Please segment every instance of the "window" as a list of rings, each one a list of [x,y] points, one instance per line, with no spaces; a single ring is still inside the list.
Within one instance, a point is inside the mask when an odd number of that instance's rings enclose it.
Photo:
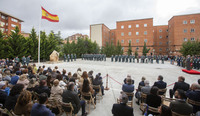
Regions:
[[[144,24],[144,27],[147,27],[147,24]]]
[[[0,29],[3,33],[5,30],[4,28],[0,28]]]
[[[5,30],[8,31],[8,29]]]
[[[124,25],[123,26],[122,24],[121,29],[124,29]]]
[[[144,35],[147,35],[147,31],[144,31]]]
[[[187,24],[187,21],[185,20],[184,19],[183,24]]]
[[[168,32],[168,29],[165,31]]]
[[[168,35],[165,37],[168,38]]]
[[[168,42],[165,43],[168,45]]]
[[[195,32],[195,29],[191,29],[191,32]]]
[[[162,38],[162,36],[159,36],[159,38]]]
[[[8,23],[6,23],[6,26],[8,26]]]
[[[187,41],[187,38],[184,38],[184,41]]]
[[[139,24],[136,24],[136,28],[140,27],[139,26]]]
[[[136,39],[136,43],[139,43],[139,39]]]
[[[184,29],[184,33],[188,32],[187,31],[187,29]]]
[[[6,17],[2,15],[1,18],[3,19],[7,18]]]
[[[124,50],[124,47],[122,47],[122,50]]]
[[[162,42],[159,42],[159,45],[162,45]]]
[[[167,51],[170,49],[166,48],[166,52]]]
[[[114,40],[114,38],[110,39],[113,40]]]
[[[128,28],[131,28],[131,25],[128,25]]]
[[[195,20],[190,20],[190,24],[194,24],[195,22]]]
[[[3,22],[2,21],[0,26],[2,26],[2,27],[6,24]]]
[[[136,50],[139,50],[139,47],[137,47]]]
[[[162,48],[160,48],[159,51],[162,51]]]
[[[195,41],[195,38],[191,38],[191,41]]]
[[[17,22],[19,21],[13,18],[11,18],[11,21],[16,22]]]
[[[17,25],[11,24],[12,27],[15,27]]]
[[[124,36],[124,33],[122,31],[121,36]]]
[[[162,32],[162,29],[160,29],[159,32]]]
[[[121,43],[124,43],[124,40],[121,40]]]
[[[136,35],[139,35],[139,32],[136,32]]]
[[[131,36],[131,32],[129,32],[128,35]]]
[[[114,35],[114,33],[111,34]]]
[[[144,42],[147,43],[147,39],[144,39]]]
[[[133,41],[129,40],[128,39],[128,43],[131,43]]]

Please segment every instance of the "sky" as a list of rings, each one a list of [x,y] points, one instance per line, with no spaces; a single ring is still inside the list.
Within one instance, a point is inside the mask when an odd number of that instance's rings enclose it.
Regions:
[[[167,25],[169,19],[176,15],[200,13],[200,0],[0,0],[0,10],[16,17],[24,21],[22,24],[22,31],[29,33],[33,27],[39,32],[39,23],[41,19],[41,23],[40,30],[44,31],[48,34],[52,29],[56,33],[61,30],[61,37],[64,38],[77,33],[80,33],[90,35],[90,24],[97,24],[104,23],[108,28],[112,29],[116,29],[116,21],[130,20],[146,18],[153,18],[153,25]],[[59,16],[59,23],[53,23],[41,18],[41,6],[45,8],[46,10],[52,14],[55,14]]]

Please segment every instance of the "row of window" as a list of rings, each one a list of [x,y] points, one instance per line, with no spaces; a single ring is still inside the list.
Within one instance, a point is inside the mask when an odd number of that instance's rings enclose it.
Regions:
[[[192,41],[195,41],[195,38],[193,37],[189,39]],[[186,38],[184,38],[183,41],[188,41],[188,39]]]
[[[138,28],[139,28],[139,24],[136,24],[135,27]],[[128,25],[129,30],[131,27],[132,29],[132,25]],[[121,25],[121,29],[124,29],[124,25]],[[144,24],[144,27],[147,27],[147,24]]]
[[[194,24],[195,22],[194,18],[193,20],[190,20],[190,24]],[[187,24],[187,21],[185,20],[183,20],[183,24]]]
[[[131,36],[132,34],[132,32],[128,32],[128,35]],[[144,31],[144,35],[147,35],[147,31]],[[121,36],[124,36],[124,32],[121,32]],[[139,35],[139,32],[136,32],[136,35]]]
[[[11,22],[12,21],[17,23],[19,21],[17,19],[11,18]]]
[[[195,32],[195,29],[191,28],[193,29],[190,29],[190,32]],[[186,33],[187,33],[187,29],[184,29],[183,32]]]
[[[139,47],[136,47],[137,50],[139,50]],[[162,51],[162,48],[160,48],[159,51]],[[167,51],[170,49],[166,48],[166,52]],[[124,47],[122,47],[122,50],[124,50]]]
[[[136,43],[139,43],[139,39],[136,39]],[[133,40],[128,40],[128,43],[131,43],[132,41]],[[147,43],[147,39],[143,39],[145,40],[143,41]],[[124,43],[124,40],[121,40],[121,43]]]
[[[7,33],[8,29],[5,30],[5,28],[0,28],[0,29],[2,32],[6,31]]]

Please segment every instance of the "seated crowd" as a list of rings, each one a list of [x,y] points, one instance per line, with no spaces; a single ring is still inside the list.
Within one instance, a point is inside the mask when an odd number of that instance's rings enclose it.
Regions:
[[[47,68],[44,66],[37,68],[35,64],[26,66],[21,66],[19,62],[12,66],[5,66],[0,68],[0,99],[1,109],[5,109],[12,113],[17,115],[34,116],[53,116],[65,112],[69,112],[70,108],[60,105],[63,103],[71,103],[73,110],[73,114],[77,114],[82,107],[82,116],[88,115],[85,109],[86,101],[82,99],[82,94],[86,93],[91,95],[91,97],[87,95],[85,99],[93,99],[94,106],[96,103],[96,95],[99,93],[104,96],[104,89],[102,80],[101,73],[98,73],[94,79],[93,75],[93,71],[88,71],[90,72],[83,71],[79,68],[72,76],[72,72],[67,72],[63,69],[62,73],[59,71],[57,65],[53,70],[49,67]],[[50,101],[54,101],[58,104],[58,107],[54,107],[54,104]],[[99,89],[93,89],[94,84],[95,85],[99,86]]]
[[[154,82],[155,83],[151,86],[150,87],[149,81],[144,77],[143,76],[141,82],[139,82],[138,87],[136,90],[135,96],[137,99],[136,104],[140,105],[140,108],[145,116],[151,115],[168,116],[176,115],[177,116],[188,116],[192,114],[196,114],[196,115],[200,114],[200,79],[198,79],[198,83],[194,83],[190,86],[189,84],[185,82],[185,78],[181,76],[179,77],[178,78],[178,82],[174,82],[174,88],[169,90],[170,98],[166,98],[167,84],[167,83],[163,81],[163,76],[159,75],[158,77],[158,81]],[[122,86],[122,91],[120,95],[118,103],[113,105],[112,112],[114,116],[124,116],[125,113],[126,115],[127,116],[133,116],[133,107],[128,105],[129,100],[131,103],[131,99],[133,99],[133,97],[128,95],[127,93],[133,93],[134,91],[134,80],[130,78],[132,77],[129,75],[124,79],[124,83]],[[168,103],[165,101],[169,100],[169,102]],[[175,97],[174,99],[172,98]]]

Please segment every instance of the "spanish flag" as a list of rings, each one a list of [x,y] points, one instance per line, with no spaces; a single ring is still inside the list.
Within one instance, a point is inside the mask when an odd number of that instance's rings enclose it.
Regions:
[[[52,14],[47,11],[42,7],[42,19],[46,19],[51,22],[59,22],[59,17],[56,15]]]

